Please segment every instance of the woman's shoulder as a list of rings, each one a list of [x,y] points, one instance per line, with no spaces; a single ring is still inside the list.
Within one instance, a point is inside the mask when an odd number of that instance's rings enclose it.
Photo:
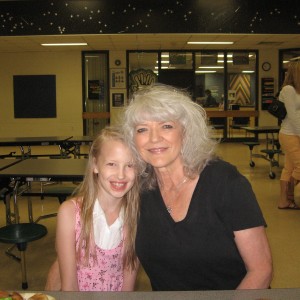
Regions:
[[[290,92],[294,93],[296,92],[295,88],[291,85],[285,85],[282,89],[280,93],[282,94],[287,93],[292,93]]]
[[[208,169],[209,171],[220,172],[236,172],[237,170],[236,166],[220,158],[216,158],[210,161],[209,161],[205,169]]]
[[[202,175],[210,180],[214,181],[214,180],[226,182],[229,180],[238,179],[241,175],[238,170],[236,166],[226,161],[219,158],[216,159],[212,160],[206,165],[206,166],[203,171]]]

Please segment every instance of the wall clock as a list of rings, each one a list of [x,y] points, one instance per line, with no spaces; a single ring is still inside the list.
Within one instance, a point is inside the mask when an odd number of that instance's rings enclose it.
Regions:
[[[121,64],[121,61],[118,59],[115,60],[115,65],[118,66]]]
[[[268,62],[264,62],[262,65],[262,69],[265,71],[269,71],[271,68],[271,64]]]

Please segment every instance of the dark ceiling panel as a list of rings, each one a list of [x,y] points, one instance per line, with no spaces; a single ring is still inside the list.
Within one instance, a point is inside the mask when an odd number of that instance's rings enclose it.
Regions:
[[[300,33],[300,7],[297,1],[285,0],[262,1],[254,0],[163,0],[150,0],[146,1],[138,0],[94,0],[86,1],[41,0],[37,1],[0,1],[0,36],[75,34],[93,34],[140,33],[249,33],[260,34],[264,33],[284,34],[288,33],[293,34]]]

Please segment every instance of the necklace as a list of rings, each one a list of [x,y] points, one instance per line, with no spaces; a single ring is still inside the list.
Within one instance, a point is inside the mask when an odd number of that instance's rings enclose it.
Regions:
[[[190,179],[188,177],[184,176],[183,180],[177,185],[176,190],[177,195],[176,199],[179,195],[177,194],[180,192],[180,188]],[[169,214],[172,214],[173,209],[172,206],[173,201],[175,198],[176,197],[172,198],[169,202],[169,204],[166,204],[166,208]]]

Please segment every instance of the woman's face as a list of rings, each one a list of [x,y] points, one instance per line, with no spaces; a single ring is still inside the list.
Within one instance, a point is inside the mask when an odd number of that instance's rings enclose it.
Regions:
[[[94,165],[94,173],[98,174],[98,181],[100,193],[99,197],[100,196],[120,199],[130,190],[134,183],[135,179],[136,171],[133,164],[133,158],[129,148],[120,141],[116,140],[109,140],[102,145],[99,157],[95,160]]]
[[[137,149],[144,161],[150,164],[156,168],[163,168],[170,167],[182,160],[181,154],[182,142],[182,128],[179,122],[171,121],[166,122],[150,121],[146,121],[141,124],[138,124],[135,129],[135,134],[134,136]]]

